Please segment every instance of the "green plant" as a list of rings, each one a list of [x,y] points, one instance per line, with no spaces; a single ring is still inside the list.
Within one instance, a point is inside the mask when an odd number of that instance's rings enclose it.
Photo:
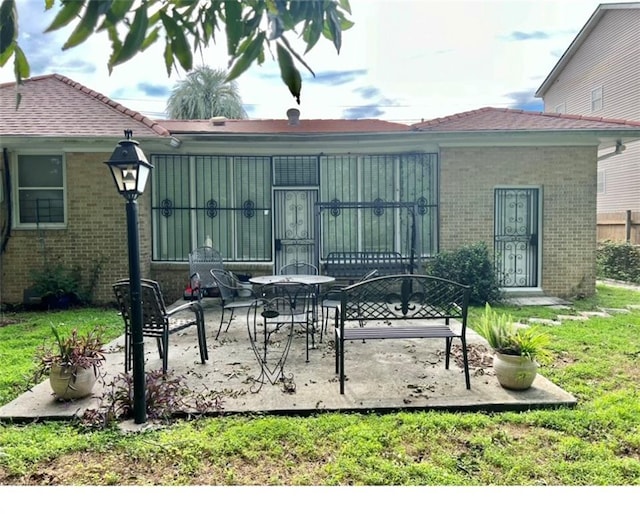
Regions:
[[[491,309],[490,305],[486,302],[484,312],[481,316],[477,325],[476,330],[481,336],[485,338],[492,349],[499,353],[510,355],[516,355],[528,357],[541,363],[548,363],[552,357],[549,347],[551,338],[537,326],[519,327],[515,324],[511,316],[505,313],[499,313]]]
[[[627,242],[617,242],[608,240],[599,243],[596,254],[597,274],[600,278],[606,278],[632,282],[640,283],[640,246],[634,246]]]
[[[35,359],[37,366],[35,378],[38,379],[49,374],[53,365],[70,368],[88,368],[93,367],[96,372],[98,367],[102,366],[105,360],[103,333],[102,329],[96,327],[85,335],[80,335],[77,329],[73,329],[69,336],[63,338],[52,323],[51,328],[53,335],[53,342],[43,344],[36,353]]]
[[[66,295],[72,295],[79,301],[79,293],[81,286],[81,277],[79,268],[70,268],[64,265],[58,264],[31,272],[34,292],[44,300],[51,298],[60,298]]]
[[[470,305],[482,305],[487,302],[495,303],[501,300],[502,295],[494,265],[485,242],[479,242],[474,244],[463,246],[456,250],[437,254],[426,266],[425,270],[427,274],[440,277],[470,286]]]

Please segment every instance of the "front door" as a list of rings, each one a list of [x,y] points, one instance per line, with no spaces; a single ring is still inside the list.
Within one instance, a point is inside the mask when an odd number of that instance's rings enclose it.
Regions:
[[[275,234],[275,269],[276,273],[286,264],[298,261],[315,264],[315,246],[314,207],[317,200],[317,190],[276,190],[274,194]]]
[[[494,237],[494,249],[497,269],[501,287],[506,288],[539,288],[539,188],[497,188],[495,192]]]

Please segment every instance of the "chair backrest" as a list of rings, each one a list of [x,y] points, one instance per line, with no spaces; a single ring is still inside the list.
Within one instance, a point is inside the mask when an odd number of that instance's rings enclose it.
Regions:
[[[167,322],[167,310],[159,284],[157,282],[147,279],[141,279],[141,290],[143,333],[146,335],[155,335],[162,334],[162,331]],[[119,309],[123,317],[126,331],[131,331],[131,299],[129,279],[124,279],[113,284],[113,289]]]
[[[212,277],[210,273],[210,269],[216,269],[223,270],[224,268],[222,257],[219,251],[209,246],[204,246],[194,249],[189,255],[190,278],[197,274],[199,278],[201,288],[213,287],[214,286]]]
[[[209,272],[214,284],[218,287],[223,304],[224,303],[231,301],[239,295],[240,288],[237,277],[231,272],[227,270],[211,269]]]
[[[280,268],[279,274],[286,275],[296,274],[301,275],[317,275],[319,272],[318,268],[314,265],[309,263],[303,262],[299,262],[290,263],[285,265]]]

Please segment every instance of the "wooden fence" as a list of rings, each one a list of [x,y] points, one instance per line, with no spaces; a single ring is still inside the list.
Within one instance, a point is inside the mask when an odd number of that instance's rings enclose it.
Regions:
[[[622,242],[626,241],[632,244],[640,244],[640,211],[634,211],[628,210],[623,212],[601,213],[597,214],[597,240],[602,241],[609,240]]]

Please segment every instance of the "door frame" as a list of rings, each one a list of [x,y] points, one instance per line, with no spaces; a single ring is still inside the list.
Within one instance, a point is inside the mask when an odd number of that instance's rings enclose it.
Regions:
[[[508,190],[512,191],[523,190],[535,190],[537,193],[537,217],[536,221],[537,225],[536,256],[536,267],[535,271],[536,275],[536,284],[532,286],[500,286],[501,290],[505,292],[538,292],[542,291],[542,275],[543,235],[543,187],[540,185],[519,185],[509,184],[507,185],[496,185],[493,189],[493,196],[494,202],[493,213],[494,225],[493,229],[494,261],[497,269],[498,266],[496,251],[496,244],[497,213],[496,194],[498,190]]]

